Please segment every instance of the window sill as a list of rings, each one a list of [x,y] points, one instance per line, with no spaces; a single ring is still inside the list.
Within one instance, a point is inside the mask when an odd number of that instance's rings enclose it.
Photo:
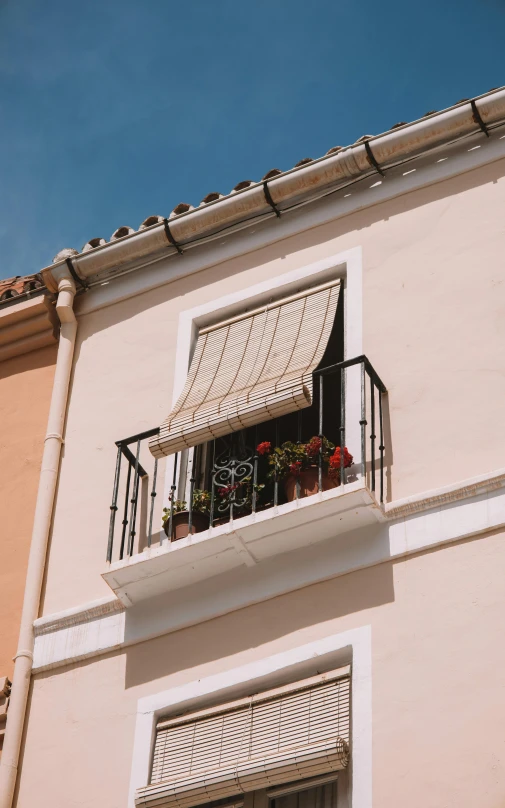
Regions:
[[[158,595],[187,586],[244,565],[251,566],[267,562],[270,558],[327,540],[385,519],[384,514],[375,497],[361,479],[347,485],[253,514],[190,536],[173,543],[167,541],[123,560],[110,564],[102,577],[126,607]]]

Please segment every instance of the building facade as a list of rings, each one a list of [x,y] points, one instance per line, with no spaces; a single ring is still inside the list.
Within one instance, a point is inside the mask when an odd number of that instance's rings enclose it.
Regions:
[[[9,701],[10,683],[13,672],[13,658],[16,653],[37,489],[56,359],[58,324],[51,295],[47,292],[38,276],[0,280],[0,446],[2,461],[0,465],[1,556],[0,571],[0,756],[5,732]]]
[[[268,804],[362,808],[501,805],[505,799],[504,684],[505,653],[500,636],[505,597],[501,573],[505,519],[504,419],[505,299],[503,280],[505,181],[505,91],[499,90],[299,165],[289,172],[270,171],[259,183],[241,183],[226,197],[210,193],[198,208],[180,204],[169,218],[149,217],[137,232],[121,227],[108,243],[95,238],[80,252],[65,250],[42,273],[46,287],[57,296],[63,332],[58,363],[62,393],[57,416],[66,421],[57,488],[39,490],[40,513],[51,513],[45,529],[34,527],[34,546],[44,549],[39,605],[33,624],[33,664],[25,653],[15,674],[16,724],[7,732],[1,808],[75,804],[105,808]]]

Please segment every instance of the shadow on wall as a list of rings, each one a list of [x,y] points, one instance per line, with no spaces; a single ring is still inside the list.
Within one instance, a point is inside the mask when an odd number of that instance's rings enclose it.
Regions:
[[[311,627],[343,617],[342,631],[354,626],[359,613],[394,601],[393,564],[388,562],[304,588],[181,630],[126,648],[126,662],[125,687],[129,688],[248,651],[258,646],[278,641],[272,653],[281,652],[284,646],[283,639],[294,632],[305,631],[307,636],[299,642],[308,642],[316,637]],[[151,612],[163,609],[162,598],[158,598],[149,605]],[[126,639],[129,632],[128,624],[139,607],[127,611]],[[197,598],[199,587],[193,587]],[[360,614],[359,623],[364,621]]]
[[[57,353],[57,345],[54,344],[28,353],[10,358],[0,362],[0,381],[8,378],[12,376],[20,377],[20,374],[27,373],[55,365]]]

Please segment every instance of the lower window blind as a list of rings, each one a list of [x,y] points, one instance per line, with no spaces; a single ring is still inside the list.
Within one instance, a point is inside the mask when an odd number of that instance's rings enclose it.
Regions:
[[[206,711],[160,722],[157,729],[150,785],[137,792],[136,805],[163,808],[190,808],[205,802],[342,769],[348,764],[350,721],[350,675],[348,667],[323,676]]]

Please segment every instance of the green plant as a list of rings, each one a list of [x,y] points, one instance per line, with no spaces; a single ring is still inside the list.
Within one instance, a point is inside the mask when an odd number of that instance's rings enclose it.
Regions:
[[[253,492],[256,492],[256,500],[258,505],[259,496],[265,487],[264,483],[254,485],[250,476],[248,476],[233,484],[217,487],[217,495],[218,499],[217,506],[217,512],[218,514],[228,510],[232,504],[236,512],[251,510],[252,506]]]
[[[193,511],[204,513],[208,513],[210,509],[211,494],[208,490],[196,489],[193,492]],[[173,501],[173,513],[179,513],[188,510],[187,502],[184,500],[177,499]],[[171,507],[163,508],[162,521],[163,525],[170,517]]]

